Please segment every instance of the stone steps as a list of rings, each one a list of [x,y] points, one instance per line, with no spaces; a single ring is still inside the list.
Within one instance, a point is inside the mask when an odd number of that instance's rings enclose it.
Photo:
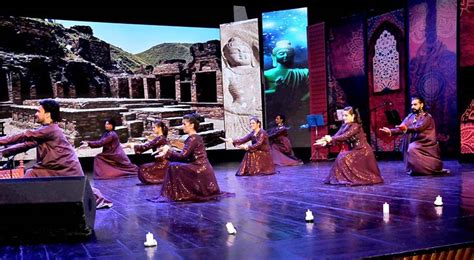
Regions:
[[[215,129],[214,128],[214,124],[211,122],[204,122],[200,124],[198,132],[203,132],[211,130]],[[183,130],[183,126],[181,125],[179,126],[171,127],[171,129],[176,130],[177,130],[179,135],[183,135],[185,134]]]
[[[219,137],[225,137],[225,131],[223,130],[207,130],[209,131],[198,132],[197,134],[202,137],[206,147],[210,147],[218,145],[224,143]],[[188,136],[186,135],[181,135],[179,139],[182,143],[186,140]]]
[[[11,118],[12,116],[11,105],[13,105],[13,103],[9,101],[5,102],[0,102],[0,118]]]
[[[163,107],[163,104],[161,103],[134,103],[130,104],[120,104],[120,107],[123,107],[128,109],[141,108],[158,107]]]
[[[191,109],[191,105],[181,104],[177,104],[179,105],[166,105],[163,107],[168,108],[176,108],[187,109]]]
[[[163,99],[159,98],[161,99],[154,99],[161,103],[165,104],[166,105],[175,105],[179,103],[176,100],[172,99]]]
[[[129,137],[129,130],[127,126],[116,126],[115,129],[115,131],[119,137],[120,142],[123,143],[127,142]]]
[[[137,118],[136,113],[132,112],[124,112],[120,113],[122,116],[122,120],[124,123],[130,121],[136,120]]]
[[[143,121],[139,120],[134,120],[126,122],[129,133],[129,137],[142,137],[142,136],[144,129],[144,125]]]
[[[171,127],[178,126],[182,125],[182,121],[183,117],[182,116],[180,117],[169,117],[161,119],[167,124],[167,125]],[[197,119],[201,122],[204,122],[205,120],[205,118],[201,116]]]
[[[163,103],[160,99],[148,100],[113,99],[105,98],[100,100],[92,99],[83,99],[79,100],[65,99],[61,102],[66,106],[61,109],[62,116],[65,121],[64,126],[66,135],[75,146],[79,146],[81,140],[98,140],[103,132],[103,120],[109,118],[121,119],[122,125],[116,126],[116,131],[122,143],[127,142],[127,140],[138,141],[143,141],[147,133],[152,133],[154,119],[162,119],[165,123],[171,127],[170,131],[174,138],[184,137],[182,123],[182,119],[185,114],[196,113],[190,104],[179,104],[172,100]],[[14,105],[11,103],[5,103],[5,107],[11,109],[12,116],[12,126],[15,122],[19,127],[27,129],[34,127],[32,124],[35,120],[35,113],[38,106],[31,105],[39,100],[32,100],[29,104],[28,100],[24,102],[31,106]],[[223,143],[218,137],[224,137],[224,130],[214,130],[216,122],[206,122],[206,118],[201,115],[199,121],[201,122],[198,134],[203,137],[207,147],[211,147]],[[100,107],[102,101],[108,104],[104,107]],[[4,104],[4,102],[0,102],[0,109]]]
[[[218,145],[222,143],[224,143],[219,137],[225,138],[225,131],[223,130],[207,130],[209,131],[198,132],[198,136],[199,135],[203,138],[204,144],[205,142],[206,147],[210,147]]]
[[[147,138],[142,136],[143,137],[135,137],[129,138],[129,140],[127,141],[134,143],[144,143],[148,141],[148,139]]]
[[[135,112],[137,114],[137,118],[141,120],[146,121],[146,119],[150,117],[155,118],[164,118],[177,117],[181,117],[187,114],[194,113],[195,111],[196,110],[188,109],[182,109],[164,108],[159,108],[147,107],[149,108],[131,109],[130,110],[131,112]]]
[[[159,105],[161,108],[165,105],[175,105],[179,104],[174,100],[166,99],[138,99],[110,98],[58,98],[56,99],[60,104],[62,108],[89,109],[102,108],[127,107],[137,104],[155,106]],[[34,99],[32,100],[24,100],[23,105],[38,106],[40,99]]]

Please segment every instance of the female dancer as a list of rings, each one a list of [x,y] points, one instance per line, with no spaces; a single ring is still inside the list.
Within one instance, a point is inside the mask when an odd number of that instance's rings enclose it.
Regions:
[[[301,165],[304,163],[295,156],[292,147],[290,139],[288,137],[288,130],[284,123],[286,119],[282,114],[278,114],[275,119],[276,127],[271,129],[268,131],[270,143],[271,150],[271,154],[275,165],[284,166],[292,166]]]
[[[161,158],[155,158],[155,162],[142,164],[139,168],[138,175],[139,180],[144,184],[161,184],[164,180],[165,175],[169,164],[168,160]],[[155,151],[159,148],[167,144],[168,128],[163,121],[159,120],[155,120],[153,130],[157,137],[150,141],[144,144],[131,144],[127,145],[134,150],[136,154],[141,154],[151,149]]]
[[[183,201],[205,201],[214,199],[221,194],[213,169],[208,160],[205,145],[202,138],[197,133],[199,126],[199,121],[197,116],[193,114],[188,114],[183,117],[183,131],[189,135],[181,152],[171,151],[169,145],[165,145],[158,149],[159,152],[157,156],[171,161],[168,167],[161,192],[161,198],[151,200],[160,202],[164,200]]]
[[[316,145],[324,146],[328,144],[333,144],[339,142],[345,142],[350,146],[350,151],[341,151],[337,157],[335,162],[324,182],[327,184],[358,185],[366,185],[382,183],[383,181],[372,149],[367,142],[366,137],[361,124],[360,117],[356,111],[351,107],[345,107],[343,114],[344,123],[336,134],[332,137],[327,135],[316,141]]]
[[[243,160],[235,176],[238,176],[271,175],[276,173],[275,167],[270,152],[269,140],[266,131],[261,128],[261,123],[258,118],[252,117],[250,120],[250,124],[252,131],[248,134],[240,139],[220,138],[226,142],[232,142],[235,147],[246,150]],[[245,144],[245,143],[251,141],[252,145]]]
[[[97,155],[94,160],[94,179],[112,179],[124,177],[135,177],[138,173],[138,167],[131,162],[125,153],[120,143],[119,138],[115,131],[115,123],[112,119],[105,121],[105,132],[98,141],[83,141],[81,147],[82,148],[89,147],[94,148],[103,147],[102,152]]]

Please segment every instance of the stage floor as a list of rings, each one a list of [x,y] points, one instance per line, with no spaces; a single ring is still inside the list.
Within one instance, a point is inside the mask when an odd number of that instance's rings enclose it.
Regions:
[[[87,242],[13,246],[0,246],[0,259],[54,259],[58,258],[139,259],[265,259],[340,258],[349,259],[399,253],[474,241],[474,164],[460,164],[456,161],[445,162],[445,168],[451,169],[452,175],[439,177],[412,177],[403,173],[403,162],[378,162],[386,183],[380,185],[352,187],[326,185],[322,183],[333,162],[311,163],[295,167],[281,167],[278,175],[259,177],[234,177],[238,162],[214,165],[221,190],[234,193],[235,197],[229,197],[216,201],[201,203],[153,203],[145,200],[158,195],[161,186],[141,186],[136,178],[101,181],[94,181],[94,186],[114,202],[114,208],[97,211],[94,237]],[[146,232],[152,232],[159,243],[156,248],[145,248],[143,244]],[[238,231],[235,236],[226,234],[225,222],[232,222]],[[314,224],[304,223],[306,209],[312,210],[315,218]],[[443,196],[444,206],[439,209],[432,204],[437,195]],[[385,201],[391,205],[388,219],[383,217],[382,206]]]

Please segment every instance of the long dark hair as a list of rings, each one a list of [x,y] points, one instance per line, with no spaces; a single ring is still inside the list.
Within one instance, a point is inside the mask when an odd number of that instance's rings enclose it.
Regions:
[[[258,124],[261,129],[262,127],[262,125],[260,120],[256,117],[252,116],[253,117],[250,117],[249,121],[254,121]]]
[[[54,122],[58,122],[61,120],[60,113],[60,106],[58,102],[52,99],[44,99],[38,102],[42,106],[45,111],[50,113],[52,121]]]
[[[168,133],[168,129],[169,130],[165,123],[161,120],[158,119],[154,121],[154,125],[160,127],[162,130],[164,136],[167,137]]]
[[[185,119],[189,121],[190,123],[194,125],[194,130],[197,131],[198,131],[200,123],[199,120],[199,114],[195,113],[191,113],[193,114],[187,114],[183,116],[183,119]]]
[[[111,119],[108,119],[103,122],[106,123],[108,122],[108,124],[112,125],[112,130],[115,131],[116,124],[115,120]]]
[[[358,109],[354,109],[353,107],[349,106],[348,106],[343,109],[343,110],[347,112],[351,115],[354,115],[354,123],[362,124],[361,118],[359,113]]]

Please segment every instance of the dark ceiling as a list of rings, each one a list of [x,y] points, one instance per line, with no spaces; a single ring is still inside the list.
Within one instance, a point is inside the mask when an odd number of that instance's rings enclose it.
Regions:
[[[365,14],[369,16],[377,15],[382,13],[404,7],[407,1],[403,0],[328,0],[300,1],[296,0],[290,1],[274,0],[258,1],[256,0],[249,3],[251,1],[230,1],[226,4],[218,4],[221,6],[208,7],[202,6],[190,6],[185,3],[181,2],[181,7],[174,7],[158,8],[154,7],[142,8],[21,8],[4,8],[0,9],[0,15],[22,16],[57,19],[128,23],[180,26],[205,27],[211,27],[218,28],[220,24],[234,21],[233,6],[245,6],[248,18],[258,18],[264,12],[288,9],[302,7],[308,7],[309,24],[313,24],[321,21],[331,21],[343,17],[350,16],[356,14]]]

